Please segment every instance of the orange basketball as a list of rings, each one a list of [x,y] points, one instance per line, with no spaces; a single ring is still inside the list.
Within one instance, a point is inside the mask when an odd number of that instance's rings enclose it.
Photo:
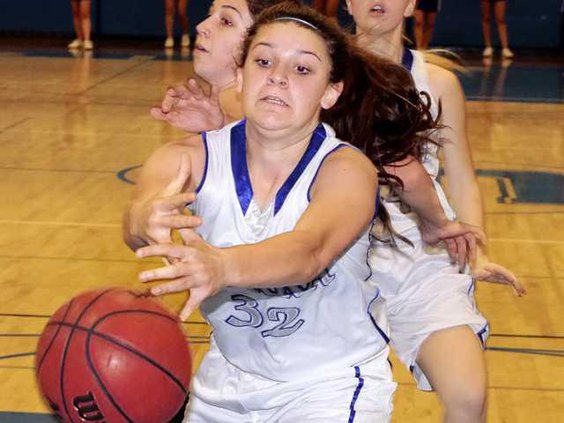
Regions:
[[[86,292],[75,297],[55,312],[48,322],[39,340],[36,357],[35,370],[41,392],[57,416],[64,422],[92,421],[107,422],[164,423],[170,421],[183,405],[187,395],[191,372],[191,358],[186,337],[176,316],[167,311],[157,300],[133,291],[117,288]]]

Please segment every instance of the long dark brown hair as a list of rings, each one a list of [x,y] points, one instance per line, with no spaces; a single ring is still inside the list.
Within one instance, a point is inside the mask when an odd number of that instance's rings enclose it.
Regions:
[[[394,166],[397,162],[409,163],[409,157],[421,158],[426,142],[433,142],[429,137],[430,133],[438,127],[438,118],[433,119],[430,109],[431,103],[429,95],[418,91],[409,72],[399,65],[357,47],[353,38],[342,30],[334,23],[313,9],[293,1],[285,1],[263,11],[249,29],[243,46],[240,64],[245,63],[252,41],[261,27],[276,22],[282,18],[292,18],[293,23],[315,32],[325,40],[331,62],[330,83],[343,82],[343,90],[336,104],[329,109],[321,111],[320,119],[333,127],[338,138],[347,141],[365,153],[377,168],[380,184],[387,185],[400,189],[404,186],[400,179],[386,171],[386,166]],[[387,228],[394,233],[389,224],[389,218],[384,207],[379,207],[377,213]]]

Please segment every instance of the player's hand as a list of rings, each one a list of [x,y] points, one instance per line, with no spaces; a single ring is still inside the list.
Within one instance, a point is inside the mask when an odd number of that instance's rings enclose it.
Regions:
[[[192,133],[197,133],[221,128],[225,123],[225,117],[219,103],[219,89],[213,86],[209,95],[205,94],[198,82],[194,79],[190,79],[184,84],[169,88],[166,93],[161,105],[151,108],[150,113],[155,119],[165,121],[175,128]]]
[[[517,296],[524,296],[527,292],[524,286],[511,271],[500,265],[489,261],[486,257],[480,256],[471,266],[471,274],[476,280],[493,283],[504,284],[509,285]]]
[[[138,257],[165,256],[173,259],[173,264],[160,268],[142,272],[138,278],[143,282],[147,282],[164,279],[170,281],[151,288],[151,294],[158,295],[186,291],[191,293],[180,314],[180,318],[184,321],[197,309],[201,302],[220,291],[225,285],[225,260],[223,251],[208,244],[192,230],[179,230],[185,245],[161,244],[144,247],[136,251]]]
[[[420,222],[419,228],[424,242],[431,245],[434,245],[442,241],[445,245],[452,262],[457,263],[460,270],[462,271],[467,263],[475,261],[477,256],[477,246],[485,246],[487,239],[483,230],[476,226],[462,222],[445,220],[444,224],[440,226],[434,226]]]
[[[191,164],[189,155],[183,155],[177,174],[166,187],[151,198],[133,205],[131,215],[135,230],[135,234],[149,244],[166,243],[172,243],[172,229],[195,228],[201,224],[201,219],[196,216],[184,214],[186,205],[194,201],[196,197],[195,192],[184,193],[183,190],[191,175]]]

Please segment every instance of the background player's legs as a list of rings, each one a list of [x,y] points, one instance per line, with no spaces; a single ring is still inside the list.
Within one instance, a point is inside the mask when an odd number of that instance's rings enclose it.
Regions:
[[[424,19],[424,11],[416,9],[414,12],[415,24],[415,34],[416,47],[419,51],[425,47],[423,47]]]
[[[83,40],[84,36],[82,30],[81,19],[80,6],[82,2],[71,1],[72,10],[73,18],[73,24],[77,40],[78,39]]]
[[[437,14],[436,12],[426,12],[424,16],[425,16],[423,31],[423,49],[427,49],[431,41]]]
[[[337,18],[338,9],[339,5],[339,0],[326,0],[325,12],[326,16],[336,20]]]
[[[415,10],[414,14],[416,22],[415,32],[417,49],[424,50],[428,48],[431,41],[435,23],[437,13],[433,12],[428,12],[420,10]]]
[[[489,0],[482,0],[481,3],[482,25],[482,29],[485,47],[484,52],[483,50],[483,55],[487,57],[493,54],[492,48],[491,35],[490,21],[491,17],[491,8]]]
[[[181,47],[189,47],[189,24],[187,12],[187,8],[188,0],[178,0],[178,15],[181,27],[182,32],[182,36]]]
[[[174,45],[173,37],[174,21],[175,0],[165,0],[165,26],[166,34],[165,47],[173,47]]]
[[[494,3],[494,11],[495,19],[501,44],[503,49],[502,52],[503,57],[508,58],[513,57],[512,53],[509,49],[508,37],[507,32],[507,26],[505,18],[506,10],[506,1],[499,1]]]
[[[321,13],[333,19],[337,20],[337,13],[339,5],[339,0],[314,0],[314,8]]]
[[[91,0],[84,0],[79,2],[80,8],[80,15],[81,29],[83,37],[84,47],[86,49],[92,49],[91,34]]]
[[[70,48],[77,48],[81,47],[83,38],[80,14],[80,2],[75,1],[71,1],[72,12],[73,18],[73,24],[76,36],[75,40],[74,40],[67,46]]]
[[[460,423],[470,422],[474,423],[485,421],[486,403],[486,368],[484,355],[479,340],[470,327],[466,326],[458,326],[433,332],[422,344],[418,354],[417,363],[424,373],[437,393],[443,405],[445,412],[444,421]]]

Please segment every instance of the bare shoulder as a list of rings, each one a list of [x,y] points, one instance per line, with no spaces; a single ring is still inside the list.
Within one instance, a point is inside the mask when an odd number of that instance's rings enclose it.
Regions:
[[[370,160],[360,151],[346,144],[345,144],[327,156],[321,167],[317,178],[316,185],[321,186],[330,186],[333,190],[338,186],[352,186],[360,188],[362,186],[375,190],[377,182],[377,170]]]
[[[433,93],[434,97],[439,98],[450,95],[458,95],[462,93],[461,85],[457,76],[451,71],[437,65],[430,63],[426,63],[426,69],[427,67],[429,85]]]
[[[198,181],[203,173],[205,165],[205,149],[201,135],[197,135],[166,143],[154,151],[144,164],[141,173],[139,182],[146,185],[161,184],[171,179],[176,173],[179,167],[182,156],[188,155],[190,159],[192,177]]]
[[[362,171],[376,174],[376,169],[372,163],[364,153],[348,144],[343,144],[342,146],[329,155],[325,161],[325,165],[350,168],[349,167],[357,168]]]
[[[179,162],[182,154],[190,154],[194,160],[198,160],[199,156],[205,153],[203,141],[201,135],[196,135],[166,143],[153,152],[151,156],[149,157],[148,162],[154,162],[156,161],[163,164],[164,166]]]

